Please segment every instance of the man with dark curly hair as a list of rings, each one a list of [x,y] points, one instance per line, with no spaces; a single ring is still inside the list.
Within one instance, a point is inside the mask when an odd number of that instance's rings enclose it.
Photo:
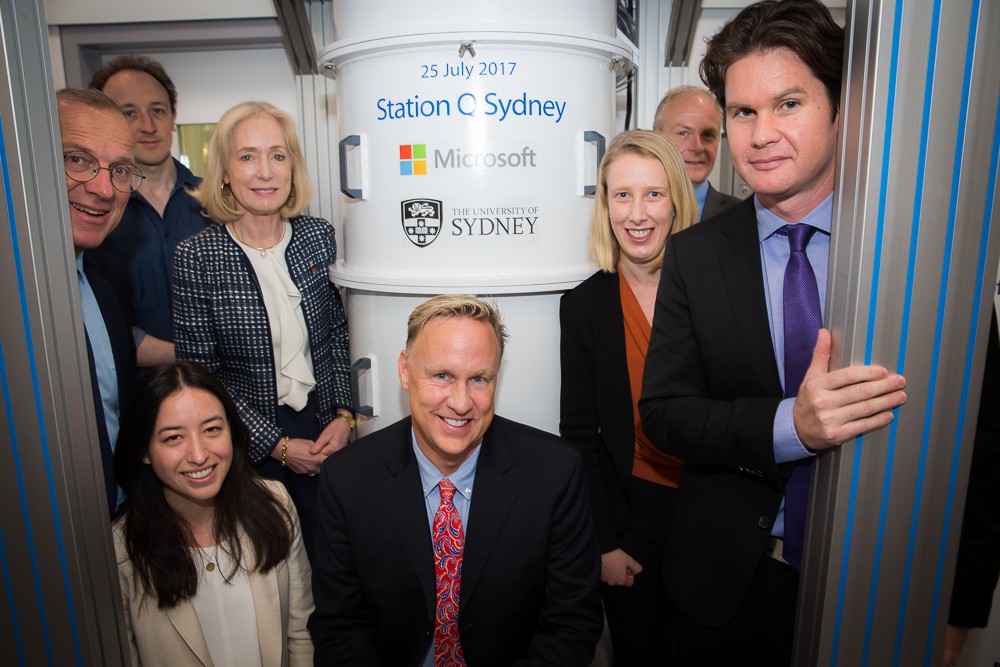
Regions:
[[[844,42],[844,32],[818,0],[769,0],[748,6],[711,38],[701,69],[703,80],[722,105],[734,167],[756,194],[706,222],[672,236],[667,243],[640,403],[645,432],[657,446],[684,460],[677,510],[671,530],[677,548],[667,548],[664,567],[668,595],[676,609],[681,665],[789,665],[812,459],[820,452],[891,423],[894,409],[905,401],[905,379],[880,366],[856,366],[829,371],[831,336],[822,326],[830,242]]]

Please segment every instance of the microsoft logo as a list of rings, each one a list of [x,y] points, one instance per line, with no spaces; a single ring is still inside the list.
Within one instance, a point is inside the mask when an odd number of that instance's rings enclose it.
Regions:
[[[426,144],[399,145],[400,172],[400,176],[423,175],[427,174]]]

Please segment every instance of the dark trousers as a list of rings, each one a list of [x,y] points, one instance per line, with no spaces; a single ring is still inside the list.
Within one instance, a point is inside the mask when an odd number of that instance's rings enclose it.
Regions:
[[[664,667],[675,664],[673,656],[676,642],[670,608],[663,583],[663,555],[665,542],[670,540],[666,531],[675,502],[676,490],[632,477],[630,492],[633,514],[631,525],[619,538],[619,546],[644,568],[631,587],[610,586],[602,583],[602,593],[611,641],[615,667]]]
[[[740,608],[730,621],[719,627],[709,627],[680,612],[675,612],[678,641],[678,664],[687,667],[716,667],[722,665],[739,665],[743,667],[782,667],[790,665],[795,619],[799,575],[792,567],[764,555]]]
[[[304,546],[311,563],[313,559],[318,521],[318,498],[319,478],[295,473],[289,469],[281,467],[280,461],[270,458],[256,468],[262,477],[279,481],[285,485],[297,511],[302,529],[302,537]],[[317,407],[315,392],[311,392],[306,406],[298,412],[287,406],[278,406],[277,422],[283,433],[291,438],[299,438],[315,440],[321,432],[317,415]]]

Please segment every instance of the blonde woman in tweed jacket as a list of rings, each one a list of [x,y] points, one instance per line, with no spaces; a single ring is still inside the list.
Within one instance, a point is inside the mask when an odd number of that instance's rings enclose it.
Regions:
[[[328,221],[301,215],[310,200],[310,184],[293,122],[287,114],[264,102],[244,102],[224,113],[210,140],[203,183],[195,195],[215,224],[181,243],[175,252],[172,289],[177,360],[197,361],[217,375],[231,394],[251,434],[250,456],[262,476],[284,482],[299,512],[307,551],[312,554],[316,521],[317,474],[324,459],[346,445],[354,422],[351,406],[348,330],[345,311],[326,270],[336,259],[335,231]]]

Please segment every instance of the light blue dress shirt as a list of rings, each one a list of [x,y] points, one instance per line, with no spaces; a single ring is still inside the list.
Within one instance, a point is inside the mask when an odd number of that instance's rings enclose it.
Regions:
[[[456,489],[453,499],[453,503],[460,516],[465,534],[468,535],[468,523],[477,463],[481,447],[481,441],[455,473],[447,476]],[[440,492],[439,483],[445,477],[430,460],[426,457],[417,444],[415,436],[412,436],[412,446],[417,462],[430,530],[429,536],[433,541],[433,520],[440,504]],[[432,642],[430,648],[422,663],[422,667],[434,667],[434,647]]]
[[[116,365],[109,335],[96,297],[83,269],[82,254],[77,259],[77,267],[84,324],[94,358],[95,370],[98,381],[107,432],[113,450],[115,445],[119,428],[120,410]]]
[[[784,357],[783,286],[785,269],[790,253],[787,237],[775,233],[788,223],[767,209],[755,195],[754,200],[756,210],[767,310],[779,378],[784,389]],[[812,226],[819,230],[811,238],[806,248],[806,253],[816,277],[821,309],[825,309],[826,283],[829,260],[833,192],[798,223]],[[795,430],[792,412],[795,398],[786,398],[779,404],[773,427],[773,444],[775,459],[778,464],[808,458],[815,455],[803,446]],[[783,499],[771,533],[775,537],[784,537],[784,501]]]
[[[77,269],[83,318],[86,332],[94,358],[95,372],[98,382],[106,430],[112,451],[115,447],[119,430],[120,416],[120,402],[116,363],[109,335],[96,297],[83,269],[83,253],[77,257]],[[117,502],[120,507],[124,499],[124,492],[119,485]]]
[[[698,186],[694,188],[695,197],[699,213],[698,216],[698,221],[701,221],[709,188],[709,182],[707,179]]]

